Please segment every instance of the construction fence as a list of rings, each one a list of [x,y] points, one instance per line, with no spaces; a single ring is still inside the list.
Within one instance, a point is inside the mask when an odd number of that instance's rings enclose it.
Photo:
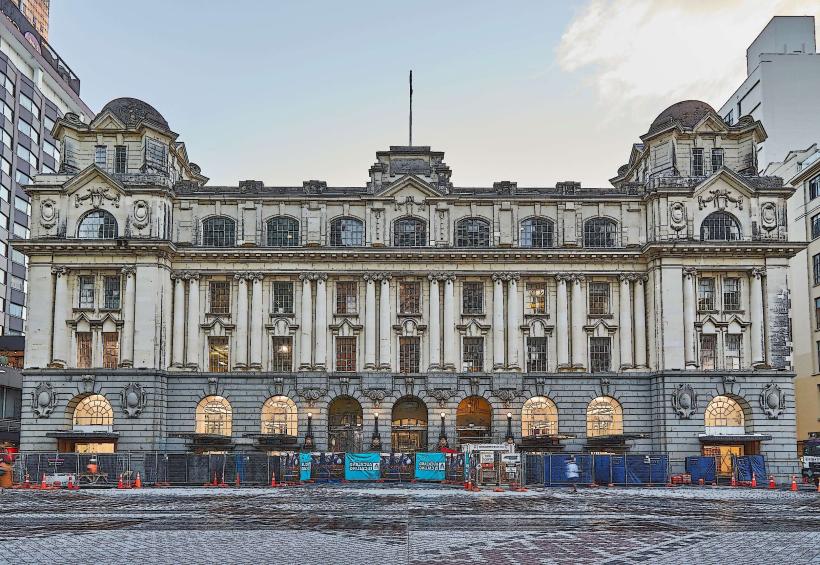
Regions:
[[[525,482],[530,485],[565,486],[573,483],[586,484],[631,486],[666,485],[670,478],[669,457],[664,454],[641,454],[619,455],[580,453],[574,454],[562,453],[560,454],[528,454],[525,458]],[[572,458],[578,467],[579,478],[570,480],[567,476],[567,464]]]

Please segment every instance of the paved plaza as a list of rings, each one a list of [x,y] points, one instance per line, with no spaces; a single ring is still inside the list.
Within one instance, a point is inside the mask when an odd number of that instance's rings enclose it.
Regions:
[[[803,564],[820,562],[820,497],[817,493],[718,488],[634,489],[610,488],[584,489],[574,496],[568,489],[531,489],[522,493],[466,492],[450,488],[415,485],[395,486],[312,485],[274,489],[249,488],[108,490],[69,492],[6,491],[0,495],[0,562],[5,563],[342,563],[446,563],[450,564],[501,563],[713,563],[724,565],[730,562]]]

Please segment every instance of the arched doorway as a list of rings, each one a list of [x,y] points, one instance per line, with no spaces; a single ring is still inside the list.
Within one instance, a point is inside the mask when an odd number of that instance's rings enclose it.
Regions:
[[[328,407],[328,450],[335,452],[360,452],[362,448],[362,433],[363,413],[361,405],[355,398],[348,396],[340,396],[331,401]]]
[[[701,438],[703,455],[715,457],[717,475],[729,477],[733,471],[733,461],[734,457],[759,453],[759,441],[746,441],[746,419],[744,410],[740,402],[736,399],[726,395],[717,395],[709,402],[704,411],[704,423],[705,433]]]
[[[462,400],[458,406],[456,418],[456,427],[459,443],[481,443],[490,442],[492,438],[492,408],[489,402],[485,398],[478,396],[471,396]]]
[[[111,453],[115,452],[117,435],[113,429],[113,409],[106,397],[100,394],[93,394],[74,399],[69,404],[69,410],[72,420],[72,431],[60,439],[57,446],[61,450],[82,453]]]
[[[393,452],[423,451],[427,449],[428,410],[426,404],[416,396],[406,396],[399,399],[394,405],[392,412],[391,443]]]

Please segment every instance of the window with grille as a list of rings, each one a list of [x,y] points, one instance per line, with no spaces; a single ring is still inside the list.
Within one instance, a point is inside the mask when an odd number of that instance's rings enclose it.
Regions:
[[[711,157],[712,173],[716,172],[723,167],[724,161],[724,150],[721,148],[713,148],[711,152]]]
[[[584,224],[584,246],[592,248],[608,248],[616,246],[616,224],[613,220],[606,218],[593,218],[588,220]]]
[[[293,363],[293,348],[292,337],[289,336],[285,337],[273,337],[272,348],[272,372],[288,372],[292,371]]]
[[[362,221],[354,218],[337,218],[331,222],[330,245],[340,247],[359,247],[364,245],[364,225]]]
[[[114,217],[109,213],[103,210],[96,210],[85,215],[79,224],[78,231],[78,237],[86,239],[112,239],[117,237],[117,223]]]
[[[725,334],[725,341],[726,369],[731,370],[741,370],[742,348],[742,334]]]
[[[610,296],[610,285],[606,282],[590,282],[588,287],[589,301],[589,315],[594,316],[604,316],[610,314],[609,298]]]
[[[113,275],[113,276],[104,276],[104,309],[119,309],[121,301],[121,280],[120,276]]]
[[[702,370],[714,370],[715,368],[717,340],[716,335],[710,334],[701,334],[700,339],[700,365]]]
[[[77,368],[90,368],[92,361],[92,336],[91,332],[76,332],[77,348]]]
[[[399,337],[399,367],[401,373],[416,373],[420,372],[420,338],[416,337]]]
[[[465,337],[463,340],[463,359],[464,367],[467,372],[479,372],[483,370],[484,362],[484,338],[480,337]]]
[[[230,247],[235,245],[236,238],[235,221],[226,217],[213,217],[203,221],[202,245],[212,247]]]
[[[692,148],[692,176],[704,176],[703,152],[703,148]]]
[[[724,310],[733,311],[741,310],[741,300],[740,279],[738,278],[732,277],[730,278],[725,278],[723,282],[723,306]]]
[[[527,337],[527,372],[547,372],[547,337]]]
[[[604,396],[593,399],[589,404],[587,408],[587,437],[597,437],[623,434],[623,410],[619,402],[614,398],[607,396]]]
[[[530,314],[542,315],[546,314],[546,283],[527,283],[527,294],[528,298],[527,309]]]
[[[490,246],[489,231],[489,223],[485,220],[477,218],[465,218],[458,222],[456,228],[456,246],[460,247],[481,248]]]
[[[358,294],[357,283],[352,281],[341,281],[336,283],[336,314],[353,314],[357,313],[357,302]]]
[[[529,399],[523,405],[521,414],[522,420],[522,436],[527,437],[548,436],[557,435],[558,431],[558,411],[554,402],[549,398],[542,396],[537,396]]]
[[[293,282],[273,282],[273,302],[272,306],[274,314],[292,314],[294,311],[294,301]]]
[[[115,166],[114,173],[127,173],[127,151],[126,146],[122,145],[116,145],[115,148]]]
[[[283,396],[273,396],[265,402],[262,409],[261,426],[261,433],[266,434],[286,435],[297,436],[297,408],[295,402],[290,398]]]
[[[812,257],[813,271],[813,281],[814,285],[820,284],[820,254],[816,254]]]
[[[222,337],[210,336],[208,339],[209,357],[209,370],[212,372],[228,372],[229,368],[229,346],[227,337]]]
[[[94,308],[95,289],[94,286],[94,276],[83,275],[78,277],[79,291],[79,308]]]
[[[277,247],[293,247],[299,245],[299,222],[293,218],[285,217],[276,217],[267,221],[267,245]]]
[[[73,417],[73,428],[79,429],[91,427],[106,428],[110,431],[113,425],[113,410],[109,402],[103,395],[97,394],[93,394],[82,398],[74,410]]]
[[[422,247],[427,245],[426,223],[422,220],[415,218],[405,218],[397,220],[394,224],[394,230],[393,245],[397,247]]]
[[[208,396],[201,400],[196,409],[196,424],[195,429],[197,434],[207,434],[225,436],[231,436],[232,432],[232,408],[229,402],[224,398],[220,396]]]
[[[211,281],[209,285],[210,299],[210,313],[215,314],[230,314],[230,281]]]
[[[611,370],[611,338],[607,337],[592,337],[589,344],[590,350],[590,368],[591,372],[607,372]]]
[[[819,175],[812,178],[809,182],[809,191],[810,199],[817,198],[820,194],[820,175]]]
[[[811,217],[811,238],[814,239],[820,237],[820,214]]]
[[[103,368],[117,368],[119,363],[119,332],[102,332],[103,346]]]
[[[336,371],[341,372],[355,372],[356,368],[356,337],[336,337]]]
[[[482,314],[484,310],[484,290],[482,282],[465,282],[463,285],[463,313],[473,315],[478,314]]]
[[[421,282],[401,282],[399,285],[399,314],[420,314]]]
[[[532,218],[522,221],[521,247],[542,248],[548,248],[553,246],[554,236],[554,226],[553,222],[545,218]]]
[[[741,232],[739,223],[732,215],[726,212],[714,212],[705,218],[701,225],[701,240],[706,241],[735,241],[741,239]]]
[[[711,311],[715,310],[715,278],[700,278],[698,282],[698,311]]]
[[[107,148],[105,145],[95,145],[95,164],[104,170],[106,166]]]

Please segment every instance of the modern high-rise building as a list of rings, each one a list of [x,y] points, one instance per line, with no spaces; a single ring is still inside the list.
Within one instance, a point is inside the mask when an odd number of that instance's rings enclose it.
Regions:
[[[23,334],[26,316],[27,262],[25,256],[13,248],[14,238],[28,238],[30,210],[29,198],[21,186],[29,183],[37,172],[55,173],[59,167],[61,148],[51,135],[55,121],[68,113],[77,114],[82,120],[94,115],[80,98],[80,80],[47,42],[39,31],[11,0],[0,0],[0,10],[4,16],[0,20],[0,163],[0,334]],[[36,3],[26,0],[23,6],[25,11]]]
[[[48,40],[49,13],[50,5],[50,0],[11,0],[19,9],[44,39]]]

